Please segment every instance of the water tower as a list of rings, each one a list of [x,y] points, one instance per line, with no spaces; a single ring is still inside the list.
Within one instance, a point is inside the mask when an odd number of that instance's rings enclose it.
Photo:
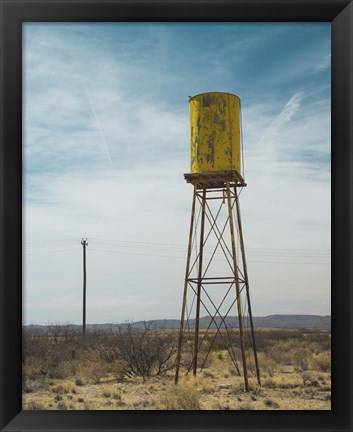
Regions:
[[[229,358],[234,366],[234,373],[244,376],[244,389],[249,390],[249,374],[255,376],[260,386],[260,376],[256,348],[249,289],[249,284],[239,202],[239,194],[245,186],[242,157],[241,106],[239,97],[230,93],[212,92],[189,97],[190,113],[191,142],[190,153],[191,161],[189,174],[184,174],[185,181],[193,186],[193,195],[187,257],[176,368],[175,383],[177,383],[182,369],[195,375],[205,367],[212,351],[217,348],[227,350]]]

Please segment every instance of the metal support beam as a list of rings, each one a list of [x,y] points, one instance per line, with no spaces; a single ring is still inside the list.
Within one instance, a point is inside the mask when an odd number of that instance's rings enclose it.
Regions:
[[[196,314],[195,331],[194,354],[193,374],[195,377],[197,372],[198,350],[199,348],[198,343],[199,329],[200,307],[201,292],[202,280],[202,269],[203,257],[204,235],[205,217],[206,195],[206,187],[203,190],[202,202],[201,221],[200,238],[199,259],[198,278],[198,282],[196,304]]]
[[[240,245],[242,257],[243,266],[246,291],[246,295],[248,307],[249,318],[251,330],[253,350],[255,363],[256,373],[258,383],[261,387],[261,382],[260,373],[257,354],[254,329],[250,297],[249,288],[249,284],[247,268],[243,235],[240,208],[238,196],[236,188],[234,188],[235,192],[235,196],[237,217],[237,221],[240,240]]]
[[[193,195],[191,215],[190,228],[189,235],[188,248],[186,268],[185,277],[182,307],[179,336],[177,357],[176,362],[176,367],[175,384],[177,384],[179,377],[180,362],[181,356],[182,338],[183,340],[184,326],[185,313],[187,294],[188,278],[189,276],[190,262],[192,247],[192,241],[194,225],[196,196],[197,190],[197,185],[194,185],[194,190]]]
[[[229,220],[231,237],[233,260],[236,291],[237,301],[237,305],[239,324],[240,339],[242,355],[243,370],[244,376],[244,380],[245,390],[248,391],[249,389],[245,349],[244,336],[243,323],[241,303],[239,282],[238,275],[238,268],[236,254],[235,239],[234,230],[233,215],[232,210],[230,189],[229,180],[226,180],[226,190],[228,206]]]
[[[243,182],[239,183],[236,177],[231,177],[228,173],[223,178],[217,177],[218,190],[214,185],[199,181],[199,176],[207,177],[207,181],[213,179],[208,179],[209,174],[192,175],[189,180],[194,186],[184,287],[176,364],[175,384],[177,384],[181,373],[182,357],[186,346],[191,350],[191,357],[185,370],[186,375],[192,371],[194,376],[204,367],[217,337],[222,338],[226,345],[230,358],[239,374],[244,376],[244,389],[249,392],[249,382],[245,338],[247,330],[247,326],[251,326],[252,342],[250,346],[254,353],[257,381],[261,386],[259,368],[256,350],[255,338],[250,298],[248,277],[237,187],[243,186]],[[229,324],[227,318],[236,308],[240,330],[236,332],[236,337],[240,339],[241,360],[242,366],[238,363],[234,349],[234,340],[232,334],[232,328]],[[200,322],[201,308],[211,320],[200,335]],[[217,250],[220,251],[226,269],[219,272],[219,267],[215,263]],[[231,242],[226,237],[226,229],[229,223]],[[195,326],[190,326],[191,316],[195,316]],[[244,322],[244,317],[249,315],[249,321]],[[237,255],[238,241],[241,252]],[[187,343],[183,345],[183,338],[187,338]],[[218,206],[216,199],[223,201]],[[208,246],[212,244],[213,251]]]

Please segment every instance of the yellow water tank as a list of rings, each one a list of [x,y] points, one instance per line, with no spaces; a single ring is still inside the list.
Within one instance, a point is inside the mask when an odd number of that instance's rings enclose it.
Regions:
[[[203,93],[190,98],[189,102],[190,108],[191,148],[191,173],[199,173],[237,170],[240,174],[240,137],[241,133],[240,128],[240,100],[238,96],[229,93],[215,92]]]

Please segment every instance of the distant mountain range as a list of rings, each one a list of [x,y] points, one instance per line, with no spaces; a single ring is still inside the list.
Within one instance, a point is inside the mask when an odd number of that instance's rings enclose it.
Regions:
[[[291,329],[298,329],[302,328],[326,330],[331,330],[331,316],[309,315],[270,315],[265,317],[253,317],[254,326],[258,328]],[[151,326],[157,328],[178,329],[180,325],[180,320],[174,319],[156,319],[158,320],[140,321],[132,323],[134,328],[141,328],[145,325]],[[124,323],[118,324],[107,323],[105,324],[87,324],[87,330],[114,330],[123,329],[128,324]],[[225,321],[227,327],[239,327],[238,318],[234,316],[228,316]],[[211,316],[200,317],[200,328],[203,329],[208,327],[211,321]],[[50,326],[42,325],[26,325],[25,329],[33,329],[47,331]],[[78,330],[81,329],[81,325],[71,325],[70,327]],[[194,328],[195,320],[189,320],[190,328]],[[216,316],[215,320],[218,326],[221,322],[221,318]],[[209,328],[216,328],[213,321]]]

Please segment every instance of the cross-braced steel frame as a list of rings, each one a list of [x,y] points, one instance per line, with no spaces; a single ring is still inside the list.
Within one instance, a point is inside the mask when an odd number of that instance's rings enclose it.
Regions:
[[[181,366],[185,367],[187,375],[192,370],[194,376],[204,367],[217,337],[222,338],[237,375],[243,374],[245,391],[249,391],[249,367],[251,368],[260,386],[261,384],[250,298],[248,277],[239,201],[239,191],[246,185],[243,179],[237,171],[215,173],[185,174],[185,180],[193,185],[193,196],[186,267],[176,365],[175,383],[178,383]],[[209,276],[210,268],[220,253],[230,275]],[[207,313],[209,321],[207,328],[200,333],[200,319],[201,307]],[[182,364],[183,354],[187,349],[191,349],[190,362]],[[237,325],[231,322],[231,314],[237,313]],[[211,234],[215,242],[211,248],[207,248]],[[241,368],[239,365],[235,347],[241,356]],[[226,214],[222,222],[220,216],[222,209]],[[218,289],[218,300],[215,299],[215,293],[212,288]],[[196,318],[190,316],[194,309]],[[188,305],[188,293],[192,298]],[[202,348],[203,359],[199,359]],[[206,247],[208,254],[207,260],[205,256]],[[200,211],[196,214],[196,206]],[[216,206],[214,200],[219,200]],[[197,249],[192,256],[193,249]]]

